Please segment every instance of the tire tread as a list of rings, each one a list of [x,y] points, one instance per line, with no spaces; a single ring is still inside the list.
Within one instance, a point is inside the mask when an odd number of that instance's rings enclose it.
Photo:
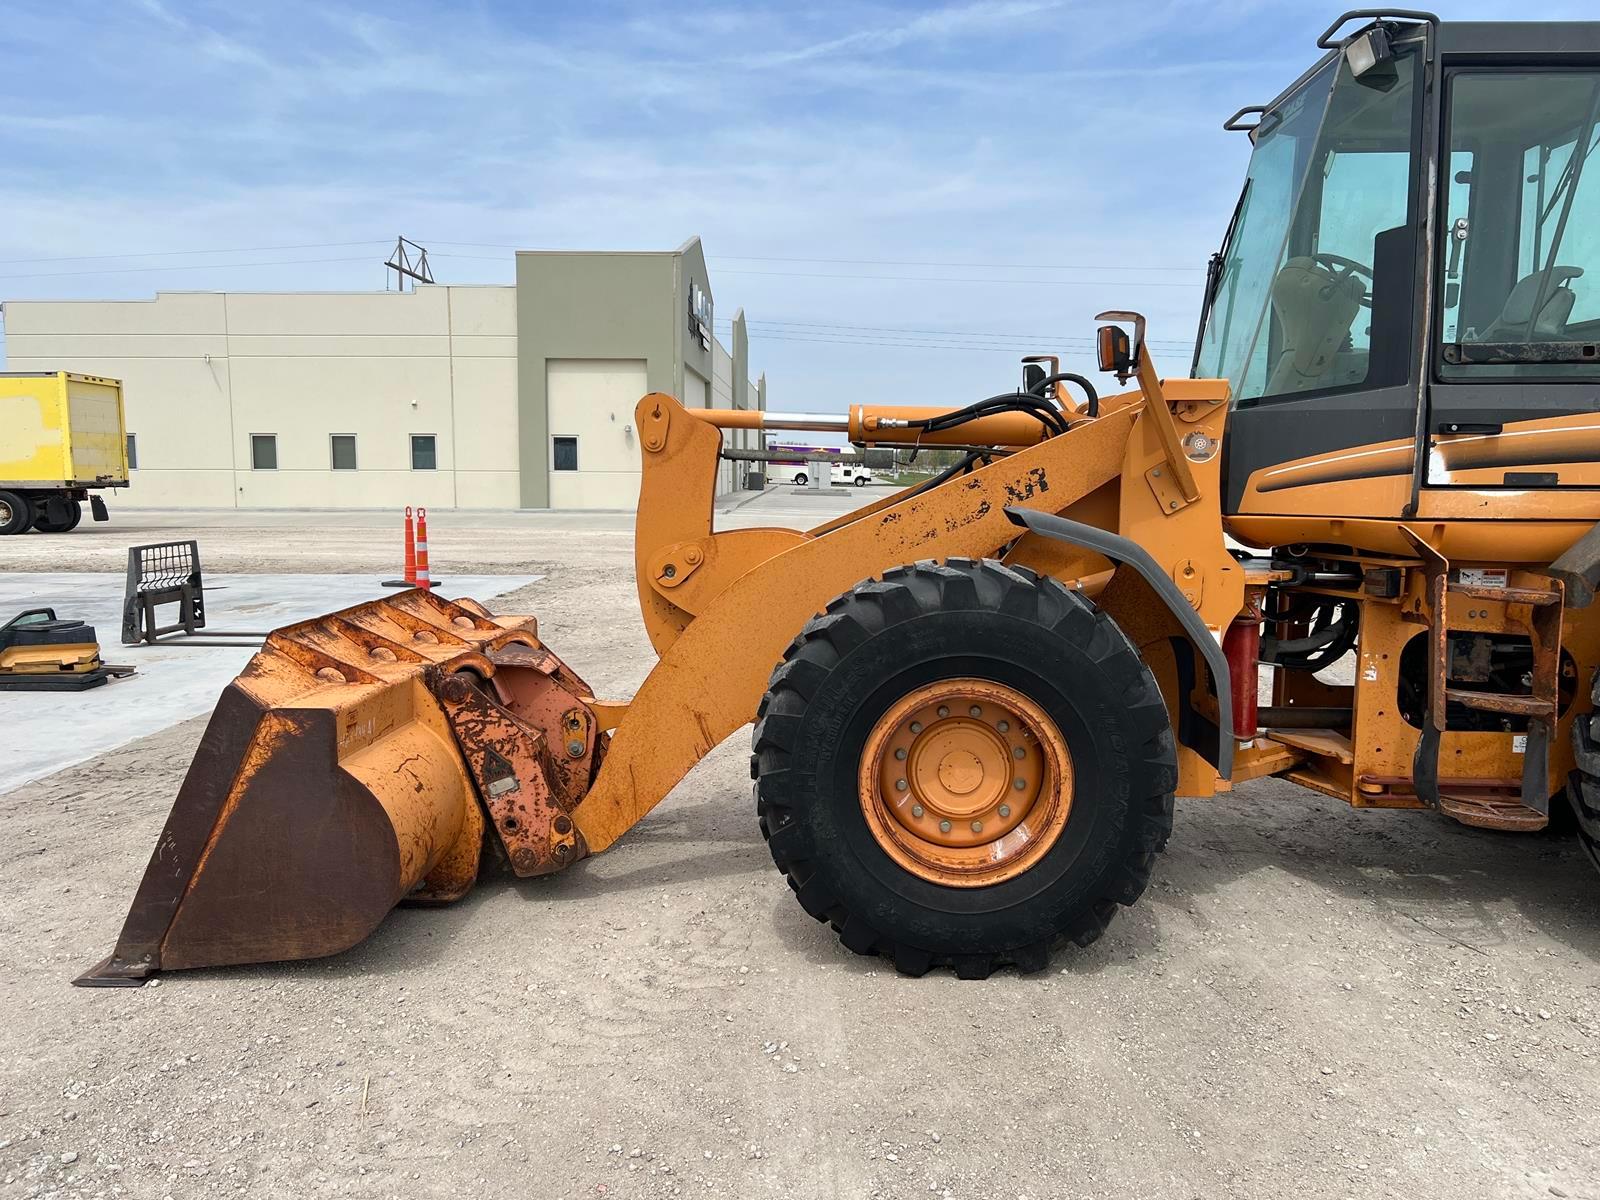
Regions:
[[[989,560],[953,559],[894,568],[846,593],[805,626],[772,676],[755,731],[752,765],[758,821],[775,863],[808,913],[832,925],[845,946],[859,954],[882,954],[902,973],[918,977],[934,967],[950,967],[961,979],[982,979],[1007,964],[1026,972],[1045,968],[1052,946],[1066,940],[1085,948],[1100,938],[1119,906],[1135,904],[1149,884],[1156,859],[1171,836],[1177,775],[1176,743],[1164,701],[1153,676],[1114,620],[1054,578]],[[1125,694],[1128,729],[1139,741],[1129,752],[1149,767],[1150,793],[1133,798],[1129,811],[1135,824],[1126,843],[1131,848],[1110,878],[1106,893],[1086,907],[1056,939],[989,954],[938,954],[914,945],[895,943],[860,914],[849,912],[809,861],[814,848],[789,813],[803,798],[795,796],[789,767],[805,706],[829,670],[876,631],[929,611],[983,608],[1037,622],[1083,645],[1098,664],[1131,680]]]

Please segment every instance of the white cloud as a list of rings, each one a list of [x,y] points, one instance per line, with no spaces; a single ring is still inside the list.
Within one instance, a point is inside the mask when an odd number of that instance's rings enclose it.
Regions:
[[[7,171],[0,183],[0,259],[369,240],[374,250],[286,252],[284,259],[357,257],[358,262],[8,280],[0,265],[0,295],[147,295],[157,288],[380,287],[382,242],[400,232],[435,244],[440,279],[509,280],[511,258],[444,242],[662,249],[698,232],[712,258],[719,309],[763,318],[879,326],[1049,332],[1082,339],[1099,307],[1142,307],[1164,340],[1190,336],[1196,296],[1128,273],[1099,288],[984,282],[1039,277],[1035,272],[733,262],[722,255],[909,260],[1203,265],[1235,196],[1248,144],[1217,127],[1231,109],[1266,98],[1312,61],[1323,6],[1228,0],[1227,10],[1196,0],[1130,6],[1106,0],[1003,0],[911,8],[840,1],[699,8],[390,3],[324,5],[316,0],[143,0],[137,5],[71,6],[41,1],[8,5],[0,61]],[[913,352],[756,340],[755,356],[784,404],[828,406],[909,389],[956,401],[1011,383],[1011,352]],[[64,88],[55,74],[62,45],[88,65]],[[824,277],[876,274],[920,277],[894,280]]]

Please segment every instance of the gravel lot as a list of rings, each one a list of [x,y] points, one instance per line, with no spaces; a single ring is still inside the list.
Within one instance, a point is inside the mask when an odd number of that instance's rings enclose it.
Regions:
[[[73,990],[67,980],[108,951],[204,722],[192,721],[1,797],[0,1195],[632,1197],[1441,1197],[1600,1196],[1600,879],[1566,837],[1494,835],[1420,813],[1362,813],[1273,780],[1213,801],[1179,802],[1176,832],[1148,893],[1092,950],[1060,956],[1047,973],[964,984],[945,974],[914,981],[846,952],[799,908],[772,867],[754,824],[743,734],[721,747],[650,818],[606,854],[546,880],[491,879],[451,909],[397,911],[367,944],[327,962],[171,974],[144,990]],[[631,536],[623,519],[441,513],[434,519],[435,573],[513,569],[547,574],[501,607],[539,614],[544,635],[602,694],[629,695],[652,661],[632,594]],[[387,555],[360,546],[393,530],[363,514],[225,514],[194,523],[216,569],[384,569]],[[6,568],[61,569],[53,554],[98,570],[132,541],[179,535],[180,519],[130,513],[123,523],[64,537],[8,539],[0,554]],[[748,523],[800,523],[823,500],[771,494],[735,515]]]

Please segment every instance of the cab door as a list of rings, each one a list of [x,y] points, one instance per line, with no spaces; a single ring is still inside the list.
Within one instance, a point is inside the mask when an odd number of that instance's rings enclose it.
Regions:
[[[1440,314],[1432,353],[1426,486],[1505,494],[1600,486],[1600,150],[1600,65],[1541,66],[1497,61],[1493,67],[1465,65],[1448,69],[1444,79],[1445,160],[1441,178]]]
[[[1254,133],[1250,173],[1198,348],[1195,374],[1228,377],[1234,393],[1224,463],[1224,511],[1231,515],[1397,516],[1409,496],[1420,362],[1416,316],[1422,268],[1419,253],[1420,52],[1403,46],[1393,76],[1380,83],[1355,78],[1342,55],[1334,54],[1293,92],[1268,107]]]

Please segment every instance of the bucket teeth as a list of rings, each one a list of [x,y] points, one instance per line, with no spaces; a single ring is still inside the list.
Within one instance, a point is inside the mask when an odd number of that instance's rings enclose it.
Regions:
[[[486,826],[479,786],[495,770],[440,696],[466,689],[465,714],[496,718],[534,750],[508,756],[514,787],[497,780],[481,787],[497,835],[520,874],[543,873],[582,858],[584,847],[567,814],[586,789],[604,749],[586,704],[589,689],[538,641],[532,618],[494,618],[474,602],[451,603],[420,589],[387,597],[276,631],[220,698],[150,860],[112,955],[74,982],[92,987],[134,984],[155,970],[311,958],[337,953],[362,941],[402,899],[445,902],[465,894],[477,877]],[[523,870],[522,824],[540,827],[528,800],[543,791],[546,845],[537,870]],[[576,709],[582,731],[561,724]],[[501,811],[512,814],[511,840]]]

